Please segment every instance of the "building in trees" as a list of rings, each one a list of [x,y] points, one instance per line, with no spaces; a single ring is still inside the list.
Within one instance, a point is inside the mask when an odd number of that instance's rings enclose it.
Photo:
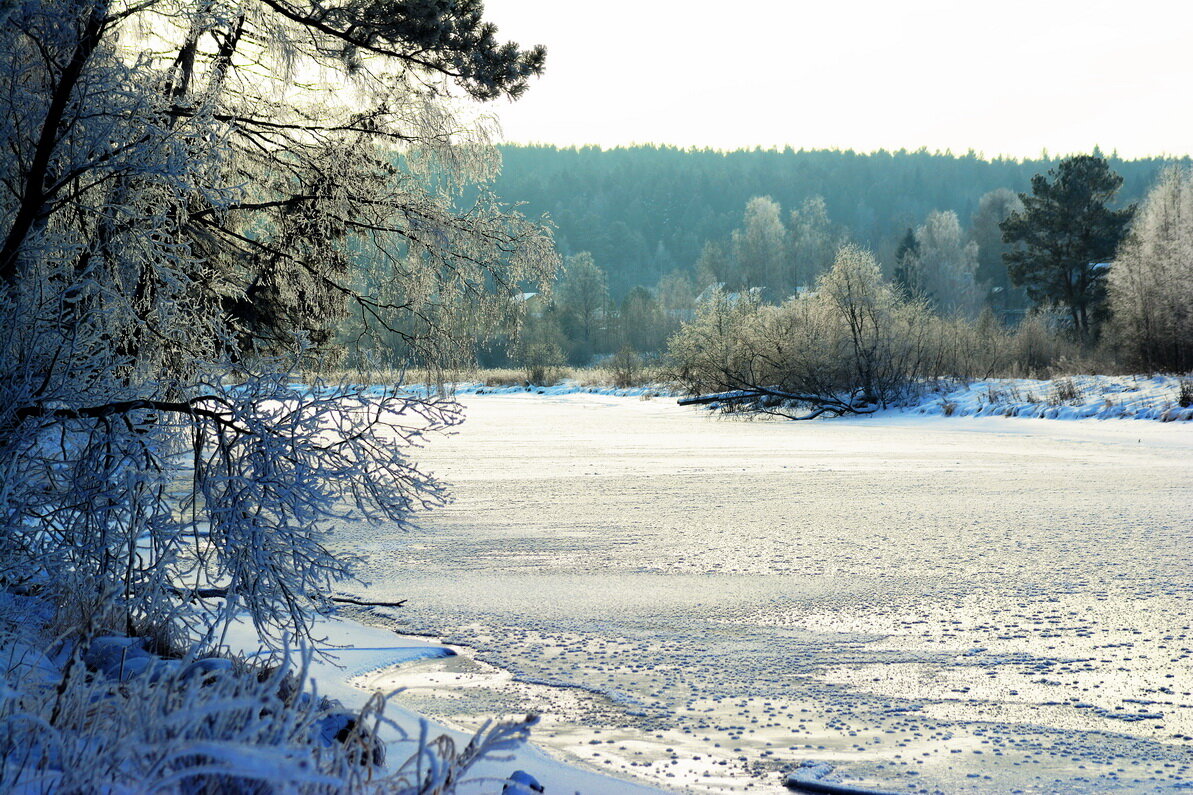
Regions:
[[[1110,205],[1123,180],[1111,170],[1104,159],[1096,155],[1077,155],[1064,160],[1046,174],[1033,176],[1031,193],[1019,195],[1024,206],[1000,224],[1005,242],[1017,246],[1004,254],[1013,283],[1025,287],[1028,295],[1037,305],[1062,307],[1079,339],[1090,339],[1095,329],[1105,297],[1106,265],[1112,260],[1133,212],[1133,207],[1112,210]]]
[[[1131,363],[1140,368],[1181,372],[1193,371],[1193,174],[1188,167],[1172,167],[1165,171],[1140,207],[1110,269],[1108,280],[1109,303],[1116,340]]]

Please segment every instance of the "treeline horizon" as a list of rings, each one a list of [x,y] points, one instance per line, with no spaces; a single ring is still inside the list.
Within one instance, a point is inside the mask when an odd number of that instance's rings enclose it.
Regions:
[[[1188,173],[1189,158],[1124,160],[1098,152],[1059,159],[981,159],[972,151],[961,157],[922,150],[860,154],[846,150],[705,150],[650,146],[603,149],[597,147],[503,146],[504,169],[492,188],[501,201],[519,202],[526,215],[550,217],[563,264],[552,291],[528,305],[526,324],[506,358],[500,346],[477,351],[482,366],[516,362],[536,370],[550,364],[583,365],[614,354],[656,357],[665,353],[674,337],[717,294],[746,297],[756,306],[777,306],[816,290],[845,247],[867,252],[874,264],[873,276],[941,320],[955,319],[963,324],[949,334],[980,330],[988,337],[1009,333],[1032,312],[1048,314],[1035,320],[1054,355],[1018,357],[1006,371],[1040,371],[1046,361],[1083,359],[1096,369],[1135,365],[1185,367],[1185,331],[1165,333],[1163,346],[1139,330],[1138,318],[1155,315],[1163,301],[1147,299],[1148,310],[1134,310],[1120,288],[1116,306],[1120,321],[1106,340],[1100,336],[1111,309],[1106,299],[1106,275],[1136,208],[1149,202],[1164,181],[1173,182],[1174,166]],[[1048,239],[1086,241],[1091,245],[1064,255],[1024,252]],[[1148,286],[1162,264],[1150,253],[1136,271]],[[1026,203],[1033,205],[1031,222],[1010,220]],[[1173,276],[1165,284],[1183,295],[1183,277]],[[1183,329],[1179,307],[1163,316]],[[984,312],[991,317],[970,329]]]
[[[967,231],[983,195],[1002,188],[1019,194],[1030,190],[1031,177],[1055,166],[1063,157],[986,159],[972,150],[964,155],[916,150],[861,152],[833,149],[699,149],[662,145],[561,147],[545,144],[501,144],[503,167],[492,188],[503,201],[519,203],[527,216],[547,215],[555,227],[556,245],[565,257],[587,251],[607,276],[610,298],[620,302],[636,287],[654,287],[664,275],[677,271],[694,274],[705,243],[727,240],[742,223],[744,206],[754,197],[767,195],[788,211],[820,196],[830,222],[852,242],[871,250],[885,274],[894,275],[901,240],[934,212],[953,211]],[[1167,164],[1191,162],[1188,156],[1125,159],[1104,155],[1112,169],[1124,178],[1116,203],[1125,206],[1139,202]]]
[[[1047,147],[1042,147],[1039,155],[1019,156],[1005,153],[989,156],[982,151],[970,148],[963,154],[954,153],[951,147],[931,149],[925,145],[913,149],[882,147],[867,150],[852,147],[830,146],[757,145],[728,148],[705,145],[683,145],[653,142],[638,142],[608,146],[594,142],[563,145],[542,141],[504,141],[495,145],[499,148],[543,148],[561,151],[596,150],[604,152],[645,148],[663,150],[674,150],[685,153],[704,152],[719,154],[748,153],[752,152],[803,153],[821,152],[849,154],[859,156],[882,154],[918,154],[969,159],[974,158],[987,162],[1056,162],[1075,155],[1095,153],[1109,161],[1126,162],[1148,160],[1185,161],[1193,155],[1178,155],[1162,152],[1133,157],[1122,157],[1114,148],[1108,155],[1099,144],[1089,151],[1079,150],[1051,153]]]

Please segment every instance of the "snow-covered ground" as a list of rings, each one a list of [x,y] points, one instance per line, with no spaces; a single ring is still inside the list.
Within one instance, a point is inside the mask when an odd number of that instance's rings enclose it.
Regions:
[[[993,378],[963,383],[940,383],[932,386],[893,411],[946,416],[998,416],[1061,419],[1109,419],[1113,418],[1154,419],[1165,421],[1193,420],[1193,378],[1168,376],[1086,376],[1067,376],[1049,380]],[[572,379],[550,386],[522,385],[487,386],[480,382],[463,382],[453,386],[457,395],[499,395],[532,394],[556,397],[577,394],[650,398],[676,396],[672,388],[662,384],[624,388],[581,385]],[[409,385],[408,391],[425,394],[429,391],[425,385]],[[1184,402],[1181,397],[1183,383],[1187,392]]]
[[[1058,419],[1111,419],[1115,418],[1156,419],[1164,421],[1193,420],[1193,402],[1181,407],[1181,379],[1169,376],[1074,376],[1045,381],[1030,379],[987,379],[952,388],[944,388],[927,393],[907,409],[916,413],[952,416],[998,416]],[[1193,400],[1193,381],[1183,379],[1190,382],[1190,394],[1186,401]]]
[[[1193,777],[1193,423],[1056,421],[982,416],[924,416],[911,409],[863,418],[805,423],[723,420],[661,398],[524,393],[464,396],[470,419],[458,433],[423,450],[423,461],[454,484],[456,503],[426,516],[419,530],[405,534],[379,523],[343,527],[342,543],[368,556],[366,598],[410,600],[402,609],[372,612],[368,621],[450,642],[461,654],[386,666],[351,664],[347,673],[368,687],[408,687],[396,703],[465,730],[494,715],[542,712],[535,743],[575,765],[674,790],[780,789],[782,774],[803,762],[827,762],[844,781],[896,791],[1175,792]]]
[[[319,695],[335,699],[351,710],[359,710],[376,690],[387,694],[396,688],[377,673],[393,670],[415,670],[428,661],[450,660],[456,650],[427,638],[396,635],[393,631],[345,619],[329,618],[318,621],[314,634],[329,639],[323,647],[332,656],[312,658],[308,672],[316,684]],[[470,768],[467,778],[454,790],[462,795],[500,792],[509,778],[516,770],[528,773],[551,793],[652,792],[652,788],[636,786],[623,781],[615,781],[598,772],[564,763],[545,754],[536,747],[525,745],[515,752],[494,754]],[[390,699],[384,715],[396,725],[383,727],[382,738],[386,744],[386,759],[392,762],[408,759],[416,752],[420,738],[431,739],[446,734],[460,750],[471,740],[473,731],[456,730],[402,707],[400,699]],[[229,641],[235,651],[251,657],[258,646],[251,625],[243,622],[234,628]],[[527,710],[502,716],[508,718],[523,718]]]

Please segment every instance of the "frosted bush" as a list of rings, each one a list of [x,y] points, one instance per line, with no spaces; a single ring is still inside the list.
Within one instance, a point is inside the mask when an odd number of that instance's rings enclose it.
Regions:
[[[41,633],[53,614],[40,599],[0,595],[0,663],[4,674],[0,697],[0,792],[328,792],[427,793],[452,791],[479,759],[508,752],[524,741],[535,719],[487,725],[462,749],[449,737],[432,737],[424,722],[419,736],[408,737],[384,715],[385,699],[378,694],[354,714],[316,694],[306,672],[310,652],[283,650],[281,664],[264,671],[224,658],[164,658],[142,651],[136,639],[109,636],[54,643]],[[392,740],[391,749],[399,755],[385,770],[383,737]]]

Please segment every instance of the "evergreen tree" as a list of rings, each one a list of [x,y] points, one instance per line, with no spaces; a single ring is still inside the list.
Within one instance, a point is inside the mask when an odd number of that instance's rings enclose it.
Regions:
[[[894,281],[907,296],[917,293],[919,289],[915,274],[919,248],[914,229],[909,227],[902,238],[896,251],[896,265],[894,271]]]
[[[1133,213],[1133,206],[1117,210],[1110,209],[1109,205],[1123,181],[1102,158],[1095,155],[1078,155],[1066,159],[1045,175],[1033,176],[1031,194],[1019,194],[1024,206],[1023,211],[1013,212],[1001,225],[1004,242],[1023,245],[1004,254],[1013,282],[1026,288],[1030,298],[1039,305],[1065,307],[1078,338],[1089,339],[1106,294],[1105,274]]]
[[[968,220],[978,208],[978,197],[1002,187],[1018,193],[1029,190],[1031,176],[1055,166],[1058,160],[991,160],[918,151],[860,153],[841,151],[745,151],[687,150],[663,146],[639,146],[609,149],[503,145],[503,167],[494,184],[495,193],[511,202],[524,202],[527,216],[549,213],[557,228],[556,239],[563,254],[589,250],[607,272],[611,298],[619,302],[635,285],[652,286],[671,265],[654,261],[660,241],[677,268],[694,269],[706,241],[717,241],[727,255],[733,229],[743,226],[742,208],[754,196],[770,196],[785,209],[782,220],[791,233],[799,285],[815,284],[799,249],[808,240],[799,226],[820,214],[814,206],[822,196],[824,213],[832,222],[832,242],[813,258],[820,273],[829,267],[843,237],[874,251],[885,273],[893,273],[896,247],[907,226],[916,226],[933,210],[949,210]],[[1108,158],[1112,168],[1125,178],[1119,197],[1124,203],[1141,199],[1167,161],[1156,158],[1128,161]],[[712,282],[733,282],[724,271],[710,279],[708,269],[690,274],[699,293]],[[768,300],[781,300],[785,295],[766,293]]]

